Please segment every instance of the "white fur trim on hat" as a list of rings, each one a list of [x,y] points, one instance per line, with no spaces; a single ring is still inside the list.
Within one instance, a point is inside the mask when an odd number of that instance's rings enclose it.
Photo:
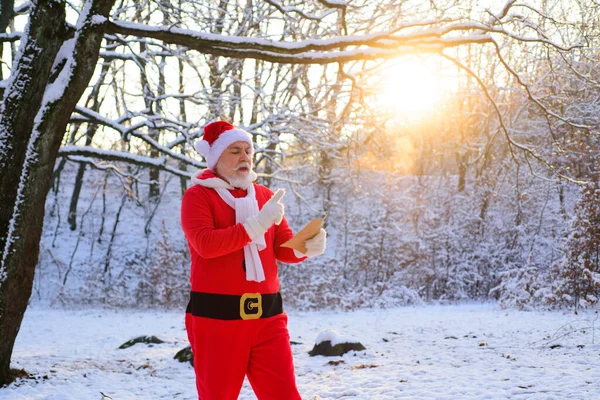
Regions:
[[[209,144],[204,140],[196,142],[195,148],[206,158],[208,168],[212,170],[216,164],[221,155],[229,146],[238,141],[243,141],[249,144],[253,152],[253,145],[251,135],[242,129],[234,128],[235,129],[228,130],[222,133],[212,144],[212,146],[208,146],[209,150],[207,152],[205,147]]]

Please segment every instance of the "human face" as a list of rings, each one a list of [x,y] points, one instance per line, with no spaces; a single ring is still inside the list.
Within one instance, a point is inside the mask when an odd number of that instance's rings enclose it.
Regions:
[[[237,141],[230,145],[221,155],[215,167],[215,173],[222,178],[235,187],[240,187],[246,189],[251,183],[250,173],[252,170],[252,154],[253,150],[250,144],[244,141]]]

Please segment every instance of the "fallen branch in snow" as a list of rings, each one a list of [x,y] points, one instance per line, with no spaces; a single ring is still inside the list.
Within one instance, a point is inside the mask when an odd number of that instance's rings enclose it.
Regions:
[[[544,342],[544,345],[549,346],[559,340],[572,335],[579,332],[580,333],[585,334],[588,330],[591,331],[592,339],[592,344],[595,344],[595,333],[596,329],[595,324],[600,317],[596,311],[594,318],[589,318],[583,321],[581,320],[577,320],[571,321],[559,327],[553,334],[546,337],[540,340],[533,342],[532,345]],[[582,326],[577,327],[578,322],[580,325],[585,322],[590,323]]]

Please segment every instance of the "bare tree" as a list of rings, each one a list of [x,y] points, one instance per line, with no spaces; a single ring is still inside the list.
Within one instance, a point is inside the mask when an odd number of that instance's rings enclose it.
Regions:
[[[50,184],[54,162],[69,119],[77,101],[87,86],[94,70],[103,34],[102,30],[97,28],[94,18],[107,15],[115,0],[95,0],[88,3],[87,12],[81,15],[76,30],[66,24],[64,3],[53,1],[39,1],[32,6],[28,30],[21,44],[20,54],[11,73],[10,83],[5,92],[0,117],[0,190],[0,246],[3,250],[0,266],[0,336],[4,338],[0,343],[0,383],[7,383],[10,377],[9,370],[11,353],[31,291],[35,267],[37,263],[45,200]]]

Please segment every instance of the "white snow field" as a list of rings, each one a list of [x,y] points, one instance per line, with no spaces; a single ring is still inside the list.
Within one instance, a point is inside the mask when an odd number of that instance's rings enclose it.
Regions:
[[[289,311],[291,340],[302,344],[293,345],[298,385],[304,399],[600,399],[600,341],[598,312],[527,312],[501,309],[496,304],[464,304],[460,305],[435,305],[343,312],[303,312]],[[28,310],[14,349],[12,368],[23,368],[35,378],[19,380],[0,390],[0,399],[90,400],[165,399],[197,399],[192,366],[172,359],[175,353],[187,345],[182,312],[90,309],[86,310],[47,309],[36,306]],[[308,356],[318,335],[328,329],[335,329],[341,336],[356,338],[366,346],[366,351],[330,358]],[[141,344],[122,350],[117,349],[122,343],[141,335],[155,335],[167,343],[152,346]],[[239,399],[255,399],[247,380]]]

